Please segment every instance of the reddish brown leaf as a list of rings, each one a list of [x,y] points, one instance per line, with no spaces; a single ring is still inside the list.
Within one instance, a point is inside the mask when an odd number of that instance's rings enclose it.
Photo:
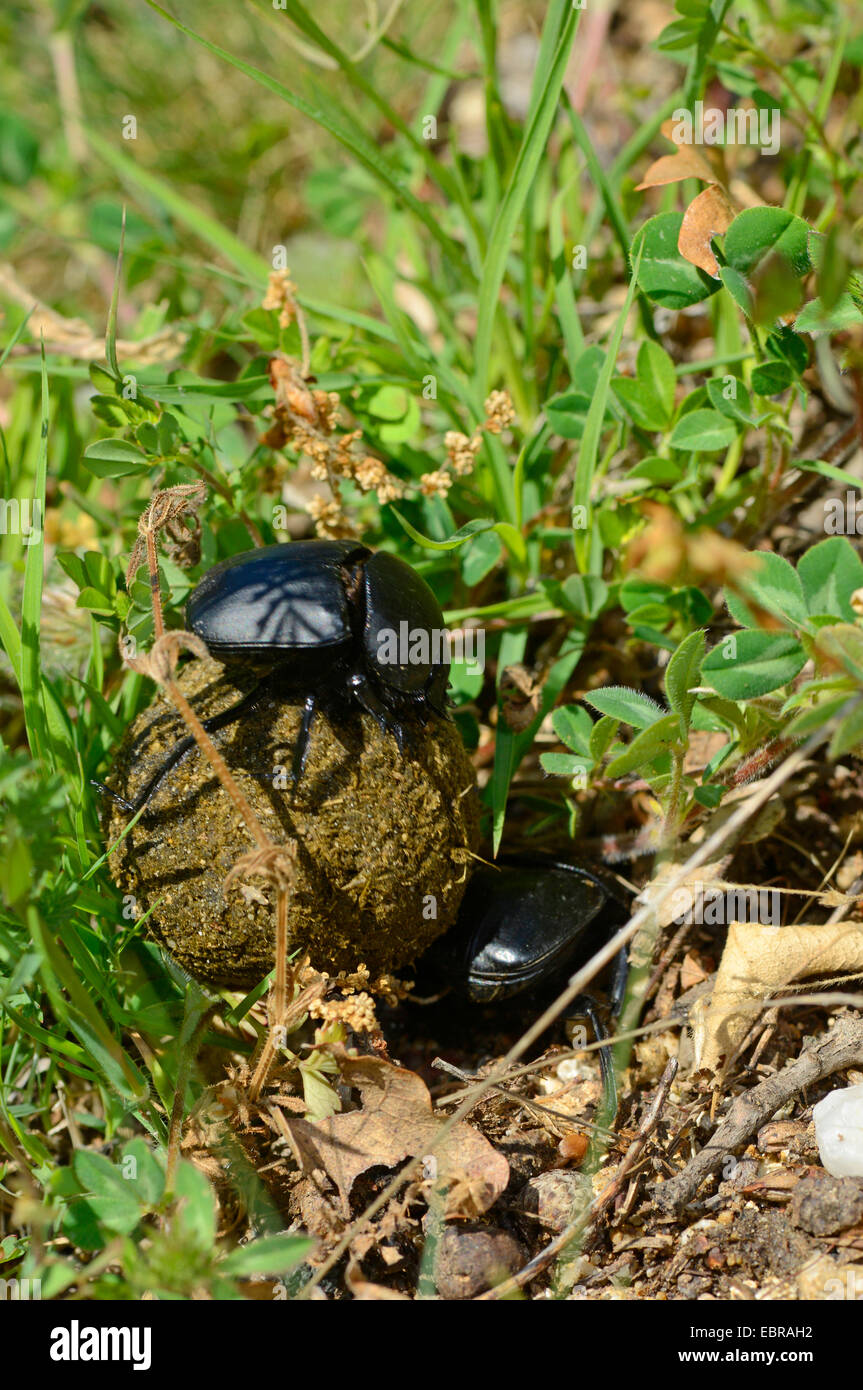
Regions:
[[[710,245],[712,236],[724,234],[735,215],[735,208],[723,190],[718,185],[711,185],[695,197],[685,212],[678,239],[678,249],[684,258],[715,278],[719,278],[719,267]]]

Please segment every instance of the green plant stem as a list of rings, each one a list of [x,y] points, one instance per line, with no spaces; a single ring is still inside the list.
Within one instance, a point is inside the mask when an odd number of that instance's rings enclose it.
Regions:
[[[737,33],[726,29],[729,36],[768,69],[787,89],[804,117],[801,127],[805,134],[807,125],[811,125],[814,129],[821,147],[832,167],[834,179],[838,182],[840,175],[838,159],[834,151],[824,128],[822,120],[801,95],[796,85],[784,67],[772,59],[767,53]]]
[[[675,746],[670,749],[671,763],[671,780],[662,838],[664,842],[671,843],[676,836],[682,819],[681,806],[683,789],[685,750],[682,746]]]
[[[727,492],[736,475],[743,454],[744,438],[743,434],[738,434],[728,448],[722,468],[714,490],[716,497],[721,497]]]
[[[586,127],[580,115],[575,109],[568,95],[564,93],[564,106],[575,141],[584,156],[588,171],[605,208],[606,214],[622,253],[624,264],[628,266],[631,237],[621,206],[599,161]],[[649,337],[656,339],[657,335],[654,325],[652,311],[644,293],[638,288],[637,297],[642,324]]]
[[[206,1010],[195,1026],[187,1043],[179,1048],[178,1070],[170,1121],[169,1137],[167,1149],[165,1187],[162,1202],[167,1203],[172,1200],[174,1192],[177,1166],[179,1161],[186,1093],[192,1066],[196,1056],[202,1032],[217,1007],[215,1004]]]

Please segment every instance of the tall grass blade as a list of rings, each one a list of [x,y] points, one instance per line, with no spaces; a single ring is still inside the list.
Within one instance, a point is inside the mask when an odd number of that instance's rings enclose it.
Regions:
[[[492,340],[500,293],[514,232],[528,196],[554,121],[571,49],[581,11],[569,10],[544,86],[537,92],[511,178],[493,227],[480,285],[475,355],[475,379],[478,392],[485,394],[488,384]],[[555,13],[551,12],[545,23],[553,22]]]
[[[609,342],[605,358],[587,416],[576,467],[573,495],[572,519],[575,555],[580,571],[588,573],[592,524],[591,492],[599,454],[599,447],[605,413],[610,393],[610,386],[626,322],[634,300],[642,251],[640,246],[632,271],[627,295]]]

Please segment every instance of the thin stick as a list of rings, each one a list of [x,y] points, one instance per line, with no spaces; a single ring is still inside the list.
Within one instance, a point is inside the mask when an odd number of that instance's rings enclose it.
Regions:
[[[154,639],[158,640],[165,632],[161,598],[158,567],[158,561],[155,544],[155,535],[153,530],[148,529],[146,533],[146,546],[154,624]]]
[[[496,1085],[493,1089],[494,1094],[510,1104],[524,1109],[529,1115],[539,1119],[548,1117],[560,1121],[570,1130],[574,1127],[580,1127],[602,1135],[610,1140],[614,1138],[613,1131],[576,1116],[555,1109],[531,1098],[520,1096]],[[440,1058],[435,1058],[431,1066],[447,1073],[464,1082],[471,1079],[467,1073]]]
[[[256,1101],[269,1076],[270,1069],[281,1040],[280,1031],[286,1033],[287,1008],[288,944],[287,916],[290,889],[285,885],[278,887],[277,900],[277,915],[275,945],[276,955],[276,966],[273,990],[268,1001],[268,1018],[269,1032],[249,1087],[250,1100]]]
[[[266,833],[247,799],[232,775],[223,757],[209,736],[191,705],[172,677],[168,677],[164,683],[165,689],[229,796],[251,835],[260,849],[270,849],[273,843]]]

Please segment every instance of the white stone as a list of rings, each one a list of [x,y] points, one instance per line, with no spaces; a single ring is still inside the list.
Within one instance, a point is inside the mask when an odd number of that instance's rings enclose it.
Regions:
[[[813,1111],[817,1143],[823,1165],[830,1174],[837,1177],[863,1177],[863,1084],[835,1090],[814,1106]]]

